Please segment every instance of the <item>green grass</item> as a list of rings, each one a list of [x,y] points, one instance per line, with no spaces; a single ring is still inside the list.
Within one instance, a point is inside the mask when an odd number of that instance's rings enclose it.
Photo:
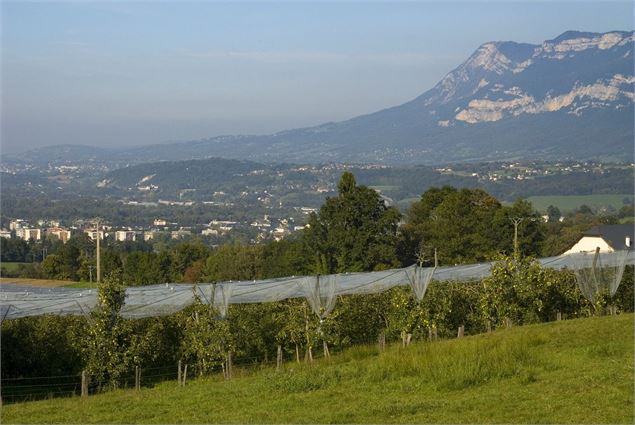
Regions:
[[[290,363],[279,374],[272,369],[237,371],[238,378],[225,382],[217,375],[192,380],[182,389],[174,382],[166,382],[140,391],[120,390],[86,398],[55,399],[26,403],[3,405],[2,423],[521,423],[633,423],[633,360],[633,314],[624,315],[582,319],[514,328],[460,339],[414,344],[404,349],[393,345],[380,355],[375,347],[357,347],[311,365]]]
[[[99,285],[95,282],[83,281],[80,281],[76,282],[69,282],[69,284],[64,285],[64,287],[71,288],[97,288],[98,286]]]
[[[582,205],[586,205],[596,209],[601,209],[610,206],[616,210],[618,210],[624,205],[623,200],[627,197],[632,203],[634,198],[633,194],[597,194],[599,195],[569,196],[534,196],[526,198],[532,203],[533,207],[539,211],[546,212],[549,205],[557,206],[563,212],[574,210]]]
[[[1,262],[0,266],[5,269],[9,272],[14,272],[18,271],[18,270],[21,264],[22,265],[30,264],[32,263],[14,262]]]

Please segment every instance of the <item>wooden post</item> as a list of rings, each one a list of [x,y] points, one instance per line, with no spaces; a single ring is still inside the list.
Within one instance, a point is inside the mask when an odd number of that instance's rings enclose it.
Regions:
[[[410,333],[408,333],[406,337],[406,345],[409,346],[411,342],[412,336],[414,336]]]
[[[460,325],[458,329],[457,338],[462,338],[464,335],[464,325]]]
[[[432,328],[430,327],[428,327],[428,340],[431,341],[432,341]]]
[[[140,376],[141,378],[140,368],[139,366],[135,366],[135,388],[137,391],[140,390]]]
[[[277,348],[277,354],[276,367],[276,371],[279,371],[282,363],[282,355],[283,357],[282,349],[281,345],[278,345]]]
[[[296,359],[297,363],[300,363],[300,353],[298,344],[295,344]]]
[[[325,341],[323,341],[323,346],[324,358],[328,358],[330,357],[330,353],[327,342]]]
[[[437,340],[438,338],[437,328],[435,324],[433,327],[433,336],[434,340]]]
[[[227,356],[227,379],[230,380],[232,379],[233,372],[232,357],[232,352],[230,351],[228,351]]]
[[[185,385],[187,377],[187,373],[188,365],[186,364],[183,371],[183,377],[182,386],[186,386]]]
[[[83,370],[81,376],[81,396],[85,398],[88,394],[88,378],[85,370]]]
[[[379,334],[378,338],[379,348],[380,351],[384,351],[385,349],[385,332],[383,331]]]
[[[486,329],[489,334],[492,330],[491,325],[491,320],[488,319],[486,325]]]
[[[178,367],[177,380],[179,384],[180,387],[182,383],[182,373],[181,364],[181,360],[179,360],[178,363]]]
[[[512,322],[510,318],[506,317],[505,318],[505,322],[506,328],[511,329],[512,325]]]
[[[562,314],[559,310],[557,313],[557,321],[561,321],[562,319]]]

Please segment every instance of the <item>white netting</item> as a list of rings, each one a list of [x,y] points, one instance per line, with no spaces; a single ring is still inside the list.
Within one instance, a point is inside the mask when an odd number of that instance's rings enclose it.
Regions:
[[[376,272],[348,273],[320,276],[318,281],[316,276],[289,277],[256,281],[245,281],[198,284],[197,289],[202,302],[214,305],[222,316],[226,316],[229,304],[274,302],[292,298],[306,298],[315,312],[323,318],[331,312],[339,295],[365,294],[379,293],[401,285],[411,285],[418,299],[423,297],[430,279],[441,281],[466,281],[480,279],[489,276],[493,262],[475,264],[429,268],[409,267]],[[0,320],[47,314],[68,315],[85,315],[95,308],[97,301],[97,289],[45,288],[11,284],[0,284]],[[574,268],[582,292],[591,300],[597,290],[604,288],[612,295],[617,290],[624,268],[624,264],[635,264],[635,255],[633,251],[600,254],[593,269],[594,254],[577,254],[539,259],[541,266],[555,269]],[[159,284],[155,285],[126,288],[126,300],[121,313],[124,318],[138,318],[170,314],[182,310],[194,302],[194,284]]]
[[[412,290],[414,294],[417,301],[421,301],[425,294],[429,284],[435,272],[436,267],[423,268],[421,267],[415,267],[412,269],[406,270],[406,274]]]
[[[597,301],[598,294],[605,292],[611,296],[615,295],[621,281],[626,263],[629,255],[629,251],[616,251],[607,253],[595,252],[583,252],[569,255],[571,266],[575,273],[578,286],[581,292],[587,299],[593,303]]]
[[[300,286],[309,305],[314,313],[321,319],[325,319],[332,311],[335,306],[336,300],[336,287],[337,275],[329,275],[319,276],[306,277],[300,281]]]

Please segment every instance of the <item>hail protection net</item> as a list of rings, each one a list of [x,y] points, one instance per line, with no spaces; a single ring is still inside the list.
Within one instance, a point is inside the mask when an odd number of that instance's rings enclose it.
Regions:
[[[209,283],[196,285],[171,283],[127,288],[125,302],[121,311],[122,317],[131,319],[172,314],[194,303],[196,296],[204,303],[213,305],[222,317],[226,316],[230,304],[258,303],[274,302],[292,298],[306,298],[314,312],[322,318],[327,317],[334,308],[337,296],[344,295],[381,293],[397,286],[411,285],[417,299],[423,298],[431,279],[438,281],[467,281],[481,279],[490,275],[494,263],[488,262],[475,264],[419,269],[415,266],[375,272],[347,273],[319,276],[290,277],[252,281]],[[48,314],[65,315],[86,315],[97,306],[97,289],[48,288],[2,283],[0,287],[0,320]],[[574,268],[582,293],[593,302],[596,292],[604,289],[614,294],[619,284],[626,264],[635,264],[635,252],[601,253],[594,263],[594,254],[576,254],[538,259],[542,267],[555,269]]]
[[[571,266],[574,271],[579,289],[586,298],[593,303],[595,303],[600,293],[606,293],[611,296],[615,295],[621,281],[629,255],[629,251],[624,250],[605,253],[597,252],[583,252],[570,255]]]
[[[329,275],[319,276],[306,277],[300,281],[301,288],[308,303],[312,310],[321,320],[327,318],[334,308],[336,301],[336,289],[337,275]]]
[[[425,294],[429,284],[435,272],[436,267],[423,268],[421,267],[415,267],[410,270],[406,270],[406,274],[408,278],[409,283],[414,294],[416,300],[421,301]]]

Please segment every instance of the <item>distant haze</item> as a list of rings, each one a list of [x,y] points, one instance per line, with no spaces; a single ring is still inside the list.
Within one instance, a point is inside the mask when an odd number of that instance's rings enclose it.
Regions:
[[[126,146],[204,138],[225,134],[262,134],[331,121],[338,121],[405,102],[427,90],[474,51],[483,41],[500,40],[540,43],[570,29],[601,32],[633,29],[633,2],[485,2],[467,1],[458,3],[294,3],[140,2],[2,3],[2,152],[13,152],[55,144],[82,144],[100,146]]]

